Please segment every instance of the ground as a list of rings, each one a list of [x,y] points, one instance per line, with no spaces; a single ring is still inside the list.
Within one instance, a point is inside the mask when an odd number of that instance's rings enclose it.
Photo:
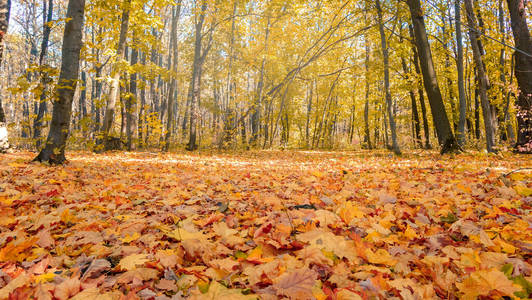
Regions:
[[[398,158],[384,152],[320,152],[265,151],[237,154],[205,154],[115,153],[100,155],[79,152],[68,153],[69,163],[61,168],[30,162],[36,153],[22,152],[0,155],[0,298],[25,299],[33,295],[37,299],[166,299],[279,299],[365,299],[376,298],[396,299],[529,297],[532,293],[532,187],[531,156],[469,154],[443,157],[435,153],[408,153]]]

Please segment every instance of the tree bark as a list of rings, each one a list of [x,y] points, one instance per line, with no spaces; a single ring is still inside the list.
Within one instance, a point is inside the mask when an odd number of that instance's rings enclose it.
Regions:
[[[126,146],[129,152],[136,149],[136,144],[138,141],[138,119],[137,110],[138,106],[137,101],[137,74],[134,70],[130,77],[130,86],[129,93],[125,100],[126,100],[126,129],[127,139]],[[137,65],[138,61],[139,50],[135,48],[132,48],[130,62],[131,66]]]
[[[33,128],[34,126],[34,133],[33,138],[35,141],[37,150],[40,150],[41,144],[41,135],[44,115],[47,109],[46,96],[47,86],[49,79],[46,72],[41,72],[40,82],[42,91],[40,96],[37,115],[34,121]],[[39,66],[43,67],[48,53],[48,49],[49,39],[51,31],[51,27],[50,22],[52,21],[53,11],[53,0],[49,0],[47,5],[45,0],[43,0],[43,36],[41,45],[41,49],[39,61]],[[47,13],[45,12],[47,7]]]
[[[458,142],[461,146],[465,145],[466,141],[466,133],[465,135],[466,127],[466,97],[464,79],[464,57],[461,22],[461,11],[460,0],[454,0],[455,12],[455,29],[456,33],[457,53],[456,62],[457,60],[457,68],[459,100],[459,113],[458,132],[457,136],[458,138]]]
[[[472,0],[465,0],[465,4],[468,18],[469,32],[473,53],[478,76],[480,103],[481,101],[486,138],[486,147],[488,152],[495,152],[494,146],[495,146],[493,123],[490,104],[487,93],[488,83],[489,83],[482,58],[481,47],[477,25],[476,17],[474,13]]]
[[[527,22],[525,0],[507,0],[508,6],[510,12],[511,24],[516,47],[519,51],[515,51],[515,76],[518,82],[519,94],[517,102],[517,116],[518,130],[516,148],[517,152],[532,153],[532,41]]]
[[[172,11],[171,34],[170,40],[169,53],[169,66],[172,74],[172,78],[170,84],[167,99],[167,110],[168,114],[166,128],[165,140],[163,148],[163,151],[168,151],[169,149],[171,136],[173,131],[174,117],[174,103],[176,103],[175,94],[177,83],[175,76],[176,76],[178,61],[177,29],[177,24],[178,24],[181,12],[182,0],[179,0],[176,6]]]
[[[85,0],[70,0],[68,4],[67,15],[68,22],[66,24],[63,37],[62,54],[62,61],[58,87],[56,91],[57,98],[53,105],[53,109],[51,125],[45,147],[34,160],[44,162],[52,164],[61,164],[66,161],[65,154],[66,143],[68,137],[72,111],[72,107],[73,99],[78,79],[80,55],[82,44],[82,31],[84,19]]]
[[[381,45],[383,58],[384,68],[384,74],[385,96],[388,117],[390,126],[392,142],[392,150],[396,155],[400,155],[401,151],[397,139],[397,133],[395,120],[393,111],[392,102],[392,98],[390,88],[390,82],[389,59],[389,50],[387,44],[386,35],[384,29],[383,19],[382,14],[383,14],[382,9],[380,4],[380,0],[376,0],[377,15],[378,19],[379,29],[381,40]]]
[[[200,88],[202,71],[201,70],[206,53],[207,52],[202,53],[202,42],[203,38],[202,34],[206,11],[207,9],[207,0],[202,0],[201,10],[196,15],[197,20],[195,24],[195,32],[194,55],[192,75],[188,96],[190,103],[190,116],[189,140],[186,149],[190,151],[194,151],[198,148],[197,141],[197,122],[199,114]]]
[[[410,10],[411,16],[414,29],[414,33],[416,44],[418,51],[422,74],[424,83],[432,113],[433,119],[442,153],[454,152],[461,150],[453,134],[445,108],[434,67],[432,56],[428,39],[421,5],[419,0],[406,0]]]
[[[130,13],[131,0],[124,0],[122,10],[123,8],[119,38],[116,54],[116,61],[113,67],[112,74],[112,80],[108,99],[107,100],[107,105],[102,126],[102,132],[103,138],[98,141],[96,149],[97,151],[101,151],[102,145],[107,142],[112,128],[116,108],[116,104],[120,97],[120,77],[119,62],[123,59],[125,51],[127,34],[128,32]]]
[[[365,127],[364,132],[365,132],[364,139],[364,144],[367,149],[372,149],[372,146],[369,125],[369,107],[370,85],[369,71],[370,55],[370,48],[369,41],[367,35],[365,37],[365,95],[364,118],[364,123]]]

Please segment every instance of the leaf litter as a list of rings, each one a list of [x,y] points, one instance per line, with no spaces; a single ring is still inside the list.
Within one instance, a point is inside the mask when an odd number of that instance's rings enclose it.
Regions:
[[[22,152],[0,155],[0,299],[223,299],[352,299],[501,298],[526,299],[532,295],[532,173],[526,169],[532,162],[529,156],[464,154],[449,158],[433,154],[410,154],[397,158],[384,153],[354,152],[312,152],[267,151],[239,154],[195,154],[117,153],[102,155],[79,152],[70,154],[70,163],[61,168],[28,162],[32,153]]]

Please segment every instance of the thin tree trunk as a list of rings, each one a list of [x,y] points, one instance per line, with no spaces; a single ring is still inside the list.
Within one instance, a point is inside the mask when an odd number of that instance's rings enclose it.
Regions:
[[[488,85],[487,75],[485,71],[484,64],[482,60],[481,46],[481,42],[479,39],[479,35],[477,31],[477,24],[476,17],[474,13],[472,0],[465,0],[465,4],[468,18],[469,32],[474,58],[479,80],[479,91],[482,108],[486,138],[486,146],[488,152],[494,152],[495,141],[494,138],[494,131],[490,104],[487,93]]]
[[[454,0],[455,12],[455,29],[456,33],[457,53],[456,62],[457,60],[457,68],[459,100],[459,113],[458,132],[457,136],[458,142],[461,146],[465,145],[466,141],[466,104],[467,106],[464,79],[464,56],[462,34],[461,11],[460,0]]]
[[[138,141],[138,118],[137,111],[138,107],[137,100],[137,76],[136,71],[130,75],[130,90],[126,99],[126,118],[127,116],[126,125],[127,141],[126,146],[129,152],[136,149],[136,144]],[[131,52],[131,57],[130,61],[131,66],[137,65],[138,61],[139,49],[133,48]]]
[[[451,126],[446,112],[434,67],[432,56],[428,39],[421,5],[419,0],[406,0],[410,9],[411,16],[414,29],[414,34],[423,76],[425,88],[427,92],[438,139],[442,149],[442,153],[452,152],[461,150],[453,134]]]
[[[264,52],[262,60],[260,73],[258,82],[257,87],[257,91],[254,102],[253,111],[251,118],[252,128],[252,134],[250,143],[253,147],[257,145],[260,132],[261,104],[262,104],[264,84],[264,79],[266,59],[268,46],[268,42],[270,31],[270,16],[267,19],[267,24],[265,34],[264,45]]]
[[[97,142],[97,148],[101,148],[102,144],[107,142],[112,129],[116,107],[116,104],[120,97],[120,76],[119,63],[123,58],[125,53],[126,41],[129,25],[131,0],[124,0],[122,10],[123,8],[119,38],[116,54],[116,61],[112,69],[112,80],[108,99],[107,100],[107,106],[105,112],[102,128],[103,134],[103,139]]]
[[[53,109],[51,126],[45,147],[34,160],[56,164],[61,164],[66,161],[65,154],[66,143],[69,133],[69,128],[71,119],[73,99],[78,79],[80,55],[82,44],[82,33],[84,17],[85,0],[70,0],[68,4],[67,15],[67,20],[63,36],[62,55],[62,61],[56,100],[53,104]]]
[[[387,110],[391,133],[392,143],[392,150],[396,155],[400,155],[401,153],[397,138],[397,133],[395,120],[392,105],[392,98],[390,88],[390,82],[389,59],[389,51],[385,34],[382,13],[382,9],[380,4],[380,0],[376,0],[377,15],[378,19],[379,28],[381,39],[381,45],[383,57],[384,67],[384,75],[385,95]]]
[[[365,134],[364,139],[364,143],[367,149],[373,149],[370,136],[369,115],[369,107],[370,85],[370,80],[369,76],[370,76],[369,70],[370,56],[370,48],[369,41],[367,35],[365,37],[365,97],[364,116]]]
[[[44,115],[47,109],[46,97],[47,85],[48,81],[50,80],[47,75],[47,72],[41,72],[41,92],[38,109],[37,115],[34,121],[34,134],[33,139],[35,140],[37,149],[40,150],[42,141],[41,140],[41,134],[43,123]],[[50,22],[52,21],[53,11],[53,0],[49,0],[47,5],[45,0],[43,0],[43,36],[41,46],[41,51],[39,61],[39,65],[43,67],[48,53],[48,49],[49,39],[51,31],[51,27]],[[46,11],[46,7],[48,9],[47,14]]]
[[[201,11],[199,12],[199,16],[196,14],[197,21],[195,25],[195,32],[194,55],[192,76],[188,96],[190,103],[190,117],[189,140],[186,149],[190,151],[197,150],[198,146],[197,141],[197,122],[199,115],[200,87],[203,61],[207,53],[206,52],[202,53],[202,39],[203,41],[202,31],[205,19],[207,8],[207,0],[202,0]]]
[[[177,4],[172,11],[172,17],[170,37],[169,56],[169,69],[171,69],[172,77],[169,88],[167,100],[167,109],[168,115],[167,119],[165,140],[163,148],[163,151],[168,151],[169,149],[171,137],[173,130],[174,118],[175,112],[174,108],[176,102],[175,95],[177,83],[175,76],[176,76],[178,61],[177,31],[177,24],[178,24],[181,12],[182,0],[179,0]]]

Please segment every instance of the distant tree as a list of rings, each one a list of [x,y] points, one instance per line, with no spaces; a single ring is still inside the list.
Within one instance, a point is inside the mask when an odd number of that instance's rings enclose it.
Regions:
[[[44,148],[35,159],[36,161],[45,162],[52,164],[61,164],[66,161],[65,154],[66,143],[69,133],[72,111],[72,105],[78,79],[80,60],[80,53],[82,45],[82,33],[84,18],[85,4],[85,0],[70,0],[68,4],[67,13],[67,22],[64,30],[62,50],[62,58],[61,69],[56,94],[56,98],[53,104],[53,109],[51,125],[48,137]]]
[[[8,29],[10,12],[11,2],[10,0],[0,0],[0,64],[2,63],[3,53],[3,48],[4,37],[6,34]],[[6,119],[4,111],[2,104],[2,100],[0,97],[0,152],[6,151],[9,147],[8,135],[7,128]]]

